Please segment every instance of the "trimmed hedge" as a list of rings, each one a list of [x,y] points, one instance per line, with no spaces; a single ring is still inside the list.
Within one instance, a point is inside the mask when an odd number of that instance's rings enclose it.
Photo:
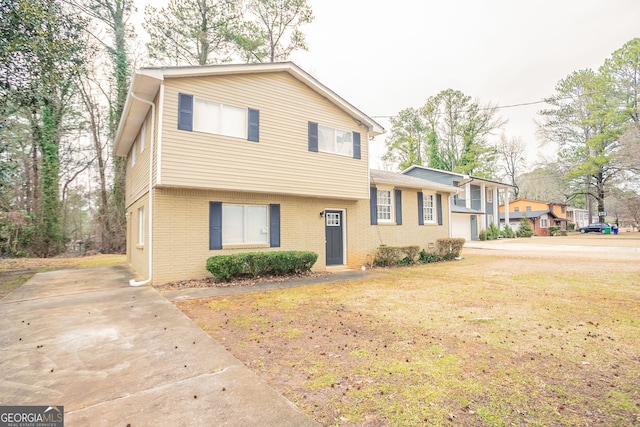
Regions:
[[[282,275],[310,271],[319,256],[315,253],[306,251],[279,251],[275,252],[253,252],[214,256],[207,259],[206,268],[216,279],[223,281],[229,281],[234,278],[245,276],[256,277],[266,275]]]
[[[417,246],[397,247],[385,246],[380,246],[374,260],[374,265],[379,266],[402,265],[408,265],[413,264],[419,259],[420,248]]]
[[[384,246],[379,246],[374,261],[374,265],[384,267],[389,266],[410,265],[418,263],[430,263],[451,260],[459,256],[466,240],[462,238],[444,238],[436,240],[436,252],[429,252],[422,250],[417,246],[396,247]]]
[[[465,242],[465,238],[441,238],[436,240],[436,253],[443,256],[452,258],[459,257],[462,250]]]

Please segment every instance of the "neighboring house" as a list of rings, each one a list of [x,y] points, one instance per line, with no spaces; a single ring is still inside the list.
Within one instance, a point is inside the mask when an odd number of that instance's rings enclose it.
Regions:
[[[567,230],[567,225],[570,212],[568,205],[560,203],[556,203],[527,199],[515,199],[509,203],[508,209],[510,226],[515,232],[519,227],[520,220],[525,216],[529,219],[531,225],[536,235],[541,236],[550,236],[549,228],[552,226],[559,226],[561,230]],[[505,205],[500,205],[500,217],[501,223],[505,222],[504,214],[505,212]]]
[[[449,237],[450,215],[443,202],[456,192],[456,188],[380,171],[368,171],[369,140],[385,131],[380,125],[294,64],[283,63],[151,68],[140,69],[134,74],[115,142],[115,155],[126,157],[127,258],[139,281],[131,284],[160,283],[207,276],[206,261],[210,256],[247,251],[310,250],[320,254],[315,269],[336,265],[359,268],[372,260],[378,246],[416,245],[428,248],[439,237]]]
[[[458,173],[414,165],[402,172],[402,173],[410,176],[455,187],[459,190],[451,199],[450,206],[452,217],[452,237],[460,237],[469,240],[478,240],[480,231],[487,229],[491,223],[500,227],[498,206],[501,194],[507,196],[511,185],[491,180]]]
[[[577,230],[582,227],[586,226],[590,223],[589,218],[588,210],[586,209],[576,208],[569,206],[567,208],[567,222],[575,224],[574,230]]]

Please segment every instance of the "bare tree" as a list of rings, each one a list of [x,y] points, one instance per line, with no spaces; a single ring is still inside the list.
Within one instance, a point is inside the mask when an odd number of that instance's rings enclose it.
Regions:
[[[625,169],[636,174],[640,174],[640,164],[637,159],[640,159],[640,124],[634,124],[627,129],[620,139],[620,149],[617,154],[618,159]]]
[[[274,62],[287,60],[293,51],[307,49],[304,33],[299,30],[300,26],[312,22],[314,18],[312,10],[307,0],[247,0],[247,10],[249,17],[254,19],[244,22],[242,31],[237,34],[235,41],[241,54],[246,62]]]
[[[525,156],[526,146],[520,137],[513,137],[509,139],[502,133],[497,149],[498,155],[498,167],[503,170],[504,175],[514,187],[513,190],[514,198],[518,198],[519,194],[519,188],[516,179],[517,177],[525,166]]]

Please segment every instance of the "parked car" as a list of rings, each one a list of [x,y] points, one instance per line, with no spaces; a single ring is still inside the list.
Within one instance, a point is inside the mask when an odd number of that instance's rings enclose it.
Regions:
[[[592,232],[603,233],[605,232],[605,228],[612,228],[612,225],[608,223],[593,223],[579,229],[580,233],[585,233]]]

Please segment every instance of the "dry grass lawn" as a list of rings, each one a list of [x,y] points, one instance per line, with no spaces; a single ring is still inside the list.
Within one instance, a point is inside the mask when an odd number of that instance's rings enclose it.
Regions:
[[[640,253],[623,256],[575,254],[570,252],[529,254],[522,252],[467,250],[462,261],[387,270],[366,279],[182,302],[177,305],[200,326],[270,384],[324,426],[512,426],[640,426]]]

